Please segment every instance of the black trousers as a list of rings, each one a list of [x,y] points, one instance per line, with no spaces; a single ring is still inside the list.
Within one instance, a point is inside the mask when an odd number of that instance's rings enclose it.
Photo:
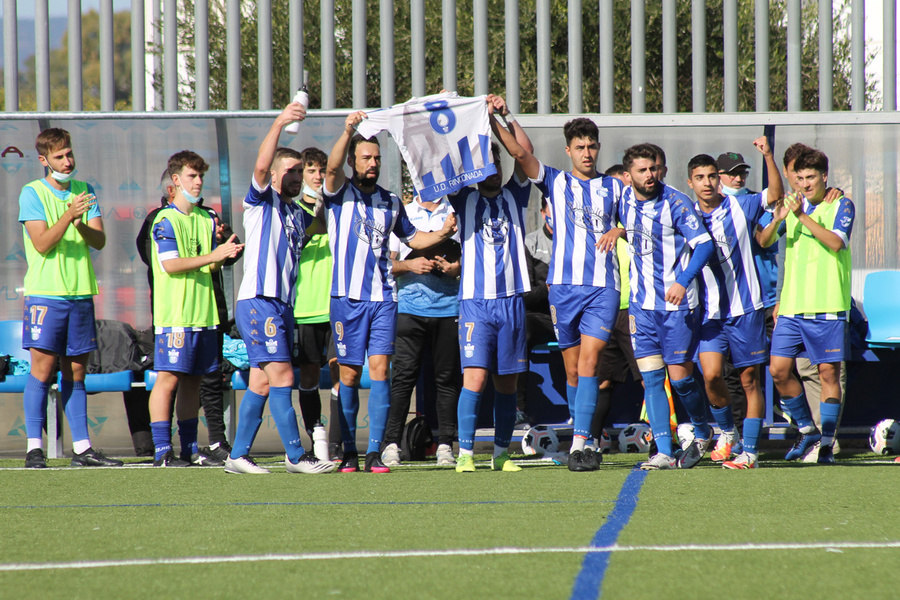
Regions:
[[[531,351],[536,345],[551,342],[555,342],[556,338],[551,317],[549,314],[537,312],[526,312],[526,344],[529,356]],[[517,409],[527,415],[529,411],[527,405],[526,391],[528,382],[528,372],[520,374],[517,380]]]
[[[223,359],[223,352],[224,332],[220,330],[217,334],[218,341],[217,345],[219,356],[219,369],[203,376],[199,390],[199,396],[206,420],[209,443],[213,444],[227,441],[225,435],[224,412],[224,391],[222,365]]]
[[[398,315],[394,357],[392,368],[390,409],[384,437],[384,445],[394,443],[399,445],[410,408],[412,392],[419,378],[424,350],[429,347],[432,355],[436,393],[435,403],[438,422],[438,443],[451,445],[455,437],[457,426],[457,407],[461,384],[461,376],[457,319],[453,317],[423,317],[402,313]]]

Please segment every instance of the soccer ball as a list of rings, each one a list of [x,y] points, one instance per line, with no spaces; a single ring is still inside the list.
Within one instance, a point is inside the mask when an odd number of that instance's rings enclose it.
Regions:
[[[688,447],[695,438],[695,429],[693,424],[689,423],[683,423],[678,425],[677,430],[677,435],[678,441],[682,450],[687,450]]]
[[[618,437],[619,451],[623,453],[646,453],[653,439],[652,433],[650,427],[643,423],[634,423],[624,428],[620,433]]]
[[[886,419],[879,422],[870,430],[869,445],[873,452],[884,455],[900,453],[900,423],[892,419]]]
[[[600,437],[597,441],[599,450],[601,454],[607,454],[613,452],[613,445],[611,437],[606,429],[602,429]]]
[[[522,438],[522,450],[525,455],[540,455],[558,451],[559,441],[555,430],[544,425],[538,425],[529,429]]]

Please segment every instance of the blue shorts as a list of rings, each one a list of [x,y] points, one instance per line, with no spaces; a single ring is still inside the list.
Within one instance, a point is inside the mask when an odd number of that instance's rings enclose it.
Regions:
[[[393,356],[397,319],[397,303],[393,301],[363,301],[342,297],[332,297],[330,307],[331,315],[332,337],[334,341],[338,363],[353,366],[361,366],[365,364],[366,353],[371,356],[376,355]]]
[[[459,336],[461,366],[483,368],[499,375],[503,375],[525,372],[528,367],[524,302],[520,296],[498,299],[469,299],[460,301]]]
[[[662,355],[664,363],[668,365],[692,362],[698,344],[700,319],[695,311],[678,311],[644,310],[633,304],[629,306],[629,319],[632,344],[636,359],[657,355]]]
[[[212,329],[197,331],[171,331],[155,334],[155,341],[154,370],[159,371],[182,373],[188,375],[204,375],[216,371],[219,365],[217,344],[218,340],[217,331]]]
[[[728,356],[730,349],[733,366],[738,367],[743,367],[767,362],[767,348],[768,344],[765,327],[765,309],[760,309],[740,316],[721,319],[707,320],[701,325],[699,343],[699,353],[713,352]]]
[[[235,308],[235,316],[236,324],[245,343],[251,367],[260,368],[262,364],[269,362],[283,362],[290,363],[292,358],[292,343],[294,327],[293,307],[277,299],[265,297],[256,297],[237,301]]]
[[[771,356],[794,358],[805,354],[812,364],[831,363],[841,362],[850,357],[848,339],[849,326],[847,320],[806,319],[793,316],[780,316],[777,320],[772,336]]]
[[[576,285],[551,285],[549,292],[551,315],[555,333],[561,350],[581,344],[581,335],[587,335],[608,342],[615,325],[620,302],[619,292],[612,288]]]
[[[29,296],[25,298],[22,343],[22,349],[36,348],[62,356],[79,356],[97,349],[93,298],[77,299],[61,299]]]

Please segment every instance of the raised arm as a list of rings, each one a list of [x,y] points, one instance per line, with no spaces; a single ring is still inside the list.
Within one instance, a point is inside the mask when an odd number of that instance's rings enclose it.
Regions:
[[[291,122],[305,120],[306,110],[299,102],[292,102],[277,116],[260,146],[254,170],[254,178],[259,188],[264,188],[269,182],[271,175],[271,167],[282,129]]]
[[[768,186],[767,203],[770,205],[782,199],[784,195],[784,189],[780,171],[775,161],[773,153],[769,145],[767,137],[763,136],[752,142],[758,151],[763,154],[764,160],[766,167],[768,179]]]
[[[533,155],[533,145],[530,139],[516,120],[509,122],[510,114],[504,100],[498,96],[489,95],[488,98],[491,128],[509,154],[516,162],[516,174],[521,180],[525,177],[532,179],[537,178],[540,168],[540,163]],[[509,124],[507,128],[498,121],[498,116],[503,116]],[[496,105],[502,105],[502,110],[498,109]]]
[[[346,182],[346,176],[344,170],[344,165],[346,161],[349,149],[349,144],[351,139],[355,133],[357,125],[365,118],[365,114],[362,110],[351,114],[346,118],[343,132],[335,144],[327,161],[324,185],[324,189],[331,193],[337,192]]]

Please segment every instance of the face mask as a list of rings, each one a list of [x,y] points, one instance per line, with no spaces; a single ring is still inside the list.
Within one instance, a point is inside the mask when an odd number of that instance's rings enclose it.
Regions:
[[[547,227],[551,229],[553,228],[552,222],[550,217],[549,216],[545,216],[544,219]]]
[[[50,174],[53,179],[62,183],[67,183],[76,175],[77,169],[71,172],[66,174],[59,172],[55,171],[52,167],[48,167],[50,170]]]
[[[200,199],[201,198],[193,196],[189,193],[183,187],[179,187],[183,196],[190,204],[195,205],[199,203]]]
[[[721,186],[723,194],[732,196],[743,195],[748,193],[748,188],[744,187],[737,189],[728,187],[723,184]]]
[[[318,194],[318,190],[312,188],[304,182],[303,191],[304,195],[309,197],[316,198]]]

